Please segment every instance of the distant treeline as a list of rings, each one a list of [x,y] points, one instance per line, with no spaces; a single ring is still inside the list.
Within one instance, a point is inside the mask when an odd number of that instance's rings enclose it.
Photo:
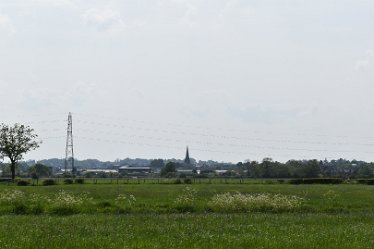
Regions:
[[[321,160],[290,160],[285,163],[274,161],[270,158],[266,158],[261,162],[254,161],[242,162],[237,164],[238,169],[242,175],[253,178],[308,178],[325,177],[348,178],[369,178],[374,177],[374,163],[369,163],[362,161],[352,160],[352,161],[343,159],[327,161],[329,160],[319,161]]]
[[[150,166],[155,172],[159,172],[168,162],[174,162],[177,169],[191,169],[200,170],[200,177],[205,177],[213,176],[215,170],[226,170],[225,173],[220,172],[220,175],[231,177],[268,178],[319,178],[323,177],[340,178],[374,178],[374,162],[369,163],[364,161],[339,159],[330,161],[326,160],[290,160],[284,163],[272,160],[271,158],[264,158],[261,162],[251,161],[240,162],[236,164],[228,163],[222,163],[214,161],[198,161],[191,159],[192,164],[185,164],[183,160],[173,159],[142,159],[138,158],[134,159],[126,158],[127,159],[117,160],[113,162],[107,161],[103,162],[95,159],[79,160],[75,160],[75,166],[79,169],[109,169],[124,165],[135,166]],[[64,159],[54,159],[39,160],[38,163],[52,167],[55,171],[64,168]],[[18,163],[18,172],[27,172],[28,168],[36,163],[35,161],[28,161]],[[0,170],[6,173],[6,164],[0,165]]]

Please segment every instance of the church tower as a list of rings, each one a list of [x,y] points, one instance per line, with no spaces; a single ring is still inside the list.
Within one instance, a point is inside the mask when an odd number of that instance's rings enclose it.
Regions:
[[[190,165],[191,163],[189,155],[189,150],[187,145],[185,160],[184,158],[184,163]]]

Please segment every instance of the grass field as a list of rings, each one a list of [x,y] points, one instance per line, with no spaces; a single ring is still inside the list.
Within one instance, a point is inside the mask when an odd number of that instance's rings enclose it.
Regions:
[[[332,185],[312,185],[260,184],[254,184],[110,184],[95,184],[17,187],[0,185],[0,248],[169,248],[374,248],[374,186],[348,184]],[[242,199],[229,202],[225,199],[224,205],[244,205],[242,209],[215,208],[212,201],[216,196],[224,196],[225,193],[231,193],[230,197],[238,196]],[[283,200],[287,201],[292,197],[299,198],[297,205],[284,207],[280,205]],[[17,193],[21,196],[7,197],[12,193]],[[269,206],[278,196],[280,201]],[[271,198],[257,199],[260,195]]]

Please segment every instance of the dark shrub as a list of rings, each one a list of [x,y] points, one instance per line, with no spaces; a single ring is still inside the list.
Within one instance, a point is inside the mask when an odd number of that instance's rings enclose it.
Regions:
[[[30,182],[26,180],[18,180],[17,182],[17,186],[26,186],[30,185]]]
[[[208,174],[202,173],[197,175],[196,174],[195,178],[208,178]]]
[[[192,184],[192,179],[188,178],[184,179],[184,184]]]
[[[63,183],[64,181],[64,184],[73,184],[73,180],[71,179],[64,179]]]
[[[374,185],[374,179],[359,179],[358,178],[357,183],[362,184]]]
[[[102,201],[98,203],[97,202],[97,206],[101,208],[111,207],[113,205],[108,201]]]
[[[367,179],[357,179],[357,181],[356,182],[360,184],[367,184]]]
[[[343,179],[339,178],[301,178],[299,179],[293,179],[289,180],[289,183],[292,184],[338,184],[343,183]]]
[[[52,214],[59,215],[70,215],[79,213],[79,209],[75,207],[69,206],[55,206],[57,207],[53,207],[50,211]]]
[[[44,209],[42,205],[38,204],[39,205],[31,206],[30,209],[30,213],[36,215],[42,214],[44,211]]]
[[[16,214],[26,214],[27,212],[27,206],[23,203],[16,203],[13,208],[13,213]]]
[[[293,184],[303,184],[303,179],[292,179],[288,181],[290,182],[288,183]]]
[[[179,212],[180,213],[192,213],[196,211],[196,208],[192,205],[177,205],[175,208],[175,210]]]
[[[368,185],[374,185],[374,179],[368,179],[367,182]]]
[[[265,180],[265,182],[263,183],[268,184],[273,184],[277,183],[273,180]]]
[[[179,179],[176,179],[174,182],[174,184],[181,184],[183,182]]]
[[[46,186],[51,185],[56,185],[56,181],[53,179],[45,179],[44,181],[43,179],[42,185]]]
[[[75,179],[75,183],[78,184],[84,184],[84,179],[78,178],[79,179]]]

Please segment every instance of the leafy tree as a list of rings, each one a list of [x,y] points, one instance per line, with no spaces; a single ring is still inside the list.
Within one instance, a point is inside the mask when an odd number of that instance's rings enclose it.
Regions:
[[[2,176],[7,176],[11,175],[10,166],[8,163],[0,163],[0,171],[2,171]]]
[[[318,176],[320,172],[320,168],[319,163],[317,160],[309,160],[306,165],[305,169],[305,173],[306,177],[311,177],[311,178],[315,177],[319,177]]]
[[[273,162],[272,158],[271,158],[265,157],[267,158],[264,158],[261,164],[262,168],[262,176],[260,177],[267,178],[271,177],[271,170],[273,163]]]
[[[156,169],[162,169],[160,168],[164,167],[165,163],[164,165],[164,160],[162,159],[155,159],[151,161],[150,166],[151,168]]]
[[[15,178],[16,163],[20,160],[22,160],[24,154],[39,147],[40,142],[35,141],[39,135],[33,134],[34,130],[27,126],[15,123],[13,126],[10,126],[3,124],[0,125],[0,158],[8,157],[10,161],[10,164],[12,176],[12,180],[16,179]]]
[[[162,175],[160,176],[168,176],[175,175],[176,171],[177,173],[176,167],[176,163],[172,162],[168,162],[161,170],[160,174]]]
[[[366,164],[361,167],[360,168],[358,172],[358,176],[360,177],[364,177],[366,178],[370,177],[374,177],[374,166],[371,162],[370,164]]]
[[[43,164],[38,163],[30,167],[28,171],[29,171],[29,174],[33,177],[31,178],[37,179],[41,177],[49,177],[51,174],[52,173],[50,168],[47,166]]]

